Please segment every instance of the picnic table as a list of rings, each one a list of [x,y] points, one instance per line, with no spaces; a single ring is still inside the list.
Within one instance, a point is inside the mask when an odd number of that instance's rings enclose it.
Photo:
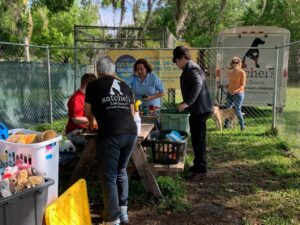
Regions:
[[[153,129],[155,125],[153,124],[149,124],[141,123],[141,130],[138,136],[135,148],[132,154],[132,161],[135,166],[143,184],[146,191],[152,193],[155,198],[160,198],[162,195],[159,187],[157,183],[150,164],[148,162],[146,154],[143,149],[141,142],[144,141]],[[83,132],[78,133],[86,138],[87,142],[86,146],[81,154],[78,162],[72,175],[71,179],[71,183],[75,182],[80,178],[85,178],[91,167],[96,156],[96,144],[97,134],[94,132]]]

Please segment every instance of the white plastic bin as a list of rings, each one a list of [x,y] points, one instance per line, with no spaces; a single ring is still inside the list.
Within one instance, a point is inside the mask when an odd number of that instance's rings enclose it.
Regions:
[[[58,188],[59,154],[59,141],[63,139],[61,135],[53,139],[47,141],[34,144],[29,144],[13,143],[0,140],[0,167],[14,166],[17,159],[22,159],[26,163],[31,165],[38,170],[45,173],[45,176],[55,181],[54,185],[50,186],[48,192],[48,196],[47,205],[54,201],[58,196]],[[25,134],[35,133],[39,134],[40,133],[31,130],[21,129],[12,129],[14,130],[9,130],[9,134],[13,134],[17,132],[22,132]]]

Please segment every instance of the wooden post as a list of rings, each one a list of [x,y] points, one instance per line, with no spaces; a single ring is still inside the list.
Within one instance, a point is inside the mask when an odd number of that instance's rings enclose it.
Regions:
[[[148,162],[145,154],[141,145],[141,140],[138,140],[135,149],[132,154],[132,158],[134,163],[143,183],[144,187],[146,191],[152,193],[154,197],[158,199],[162,197],[162,194],[156,180],[151,168]]]

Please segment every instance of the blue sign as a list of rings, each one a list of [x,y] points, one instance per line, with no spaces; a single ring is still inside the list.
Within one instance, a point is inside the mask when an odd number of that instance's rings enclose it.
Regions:
[[[116,73],[118,76],[120,78],[126,82],[128,84],[130,84],[134,72],[134,68],[133,67],[136,60],[133,56],[129,55],[123,55],[116,59]]]

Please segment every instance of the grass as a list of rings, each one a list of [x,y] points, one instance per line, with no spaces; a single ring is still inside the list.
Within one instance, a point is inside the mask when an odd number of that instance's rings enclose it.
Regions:
[[[215,170],[222,168],[229,168],[227,173],[234,169],[239,170],[238,180],[241,189],[234,191],[235,195],[230,198],[223,199],[228,206],[236,208],[242,213],[246,215],[244,219],[246,224],[272,224],[276,225],[293,224],[300,224],[300,160],[293,153],[286,148],[287,143],[277,136],[268,135],[266,128],[268,124],[261,124],[254,126],[248,126],[244,132],[240,132],[238,129],[232,130],[227,130],[223,132],[215,131],[210,120],[209,124],[208,143],[210,150],[208,154],[210,169]],[[237,187],[231,187],[229,183],[238,181],[231,178],[227,178],[231,181],[225,180],[223,184],[229,189]]]
[[[281,139],[284,140],[285,143],[288,148],[290,148],[297,157],[300,158],[300,125],[299,127],[300,121],[300,87],[288,87],[287,92],[286,105],[283,113],[277,116],[278,120],[278,127]]]

